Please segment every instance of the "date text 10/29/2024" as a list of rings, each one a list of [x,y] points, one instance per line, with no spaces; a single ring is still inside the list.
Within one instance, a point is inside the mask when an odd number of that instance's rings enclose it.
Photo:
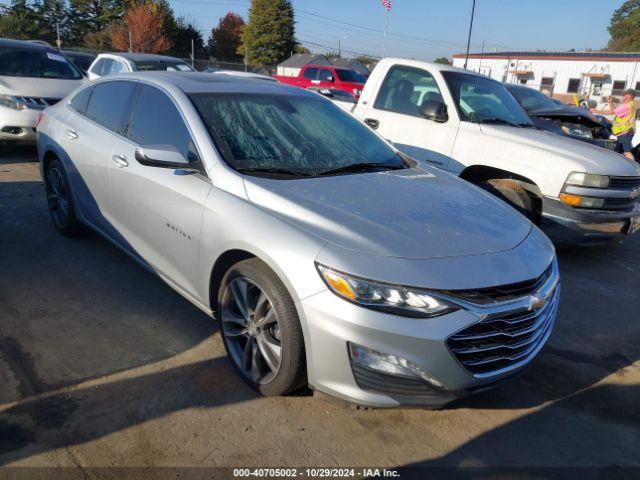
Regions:
[[[399,478],[400,474],[397,470],[378,468],[276,468],[238,468],[233,470],[233,476],[237,478],[249,477],[266,478]]]

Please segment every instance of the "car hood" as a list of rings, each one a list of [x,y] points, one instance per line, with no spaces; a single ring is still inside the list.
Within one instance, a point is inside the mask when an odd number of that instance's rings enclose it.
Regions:
[[[552,108],[546,108],[527,111],[528,115],[534,117],[542,117],[570,121],[590,127],[599,127],[604,125],[597,120],[591,113],[582,108],[567,106],[560,106]]]
[[[7,76],[0,76],[0,94],[4,94],[16,96],[47,98],[63,98],[83,83],[86,79],[72,80],[41,78],[15,77]]]
[[[449,174],[430,169],[412,168],[406,170],[289,180],[278,180],[254,177],[245,177],[246,192],[250,201],[337,246],[374,255],[403,258],[439,258],[493,253],[514,248],[526,238],[533,226],[513,209],[485,192]]]
[[[624,158],[622,155],[588,143],[534,128],[517,128],[505,126],[489,125],[481,125],[482,134],[492,136],[491,150],[507,156],[517,156],[521,159],[533,162],[539,161],[540,156],[544,155],[547,160],[557,159],[557,163],[567,166],[563,170],[574,171],[583,171],[596,174],[620,176],[640,176],[640,167]],[[573,162],[573,166],[567,165],[567,162]]]

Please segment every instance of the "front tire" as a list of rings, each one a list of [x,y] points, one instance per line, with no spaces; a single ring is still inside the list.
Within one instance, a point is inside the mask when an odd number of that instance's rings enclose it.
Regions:
[[[540,221],[540,214],[536,204],[536,197],[521,186],[518,182],[508,179],[489,179],[478,184],[479,187],[499,198],[507,203],[517,210],[535,224],[538,225]]]
[[[57,158],[48,163],[45,173],[45,184],[49,211],[53,223],[57,231],[68,237],[76,237],[80,236],[85,232],[85,228],[76,216],[76,211],[71,192],[70,185],[66,171],[61,161]]]
[[[248,384],[264,395],[269,396],[285,395],[294,391],[306,384],[306,367],[303,334],[295,305],[286,288],[278,277],[268,266],[258,259],[254,258],[239,262],[230,268],[223,278],[217,297],[217,314],[226,351],[234,366]]]

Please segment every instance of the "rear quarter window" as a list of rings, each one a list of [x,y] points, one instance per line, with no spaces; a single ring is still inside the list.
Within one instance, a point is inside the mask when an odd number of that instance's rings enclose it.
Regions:
[[[70,107],[77,112],[83,115],[86,113],[86,110],[93,91],[93,87],[89,87],[81,90],[74,95],[69,103]]]

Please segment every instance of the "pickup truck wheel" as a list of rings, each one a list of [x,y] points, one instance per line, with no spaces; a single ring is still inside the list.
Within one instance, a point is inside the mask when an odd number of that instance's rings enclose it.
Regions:
[[[516,209],[534,223],[539,224],[540,216],[536,203],[534,195],[522,187],[518,182],[508,179],[489,179],[478,184],[478,186],[506,202]]]
[[[54,159],[48,165],[44,176],[48,207],[52,221],[56,229],[63,235],[69,237],[77,237],[81,235],[85,232],[85,226],[76,218],[75,208],[66,171],[62,163],[59,159]]]
[[[268,266],[258,259],[253,258],[239,262],[230,268],[223,278],[218,294],[217,314],[226,351],[234,366],[248,384],[265,396],[283,395],[293,392],[306,384],[306,366],[303,335],[294,302],[279,278]]]

